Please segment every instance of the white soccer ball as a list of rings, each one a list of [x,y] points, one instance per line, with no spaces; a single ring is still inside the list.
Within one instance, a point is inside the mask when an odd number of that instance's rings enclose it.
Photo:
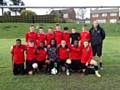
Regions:
[[[71,59],[67,59],[66,62],[67,64],[71,64],[72,63]]]
[[[51,74],[56,75],[58,71],[56,70],[58,69],[54,68],[51,70]]]
[[[32,65],[33,69],[37,69],[38,68],[38,64],[37,63],[33,63]]]

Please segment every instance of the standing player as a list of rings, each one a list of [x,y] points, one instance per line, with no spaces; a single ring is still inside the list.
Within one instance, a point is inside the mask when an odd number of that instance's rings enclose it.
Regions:
[[[75,42],[76,40],[79,41],[80,39],[80,35],[76,30],[76,28],[72,28],[72,33],[70,35],[70,40],[71,44],[74,44],[74,40]]]
[[[40,43],[43,42],[45,43],[46,37],[46,36],[44,32],[44,28],[42,27],[40,27],[39,32],[37,35],[37,40],[38,38],[37,42],[37,46],[40,46]]]
[[[26,47],[26,72],[30,75],[32,75],[34,71],[33,64],[36,63],[36,52],[35,45],[33,40],[29,40],[28,43],[28,45]]]
[[[27,45],[29,40],[33,40],[36,46],[37,44],[37,33],[35,32],[35,28],[34,24],[31,24],[29,30],[30,28],[30,31],[26,33],[25,38],[26,36],[26,41]]]
[[[103,41],[105,38],[105,30],[104,32],[103,28],[100,27],[97,21],[94,21],[93,24],[92,28],[90,29],[91,39],[91,44],[93,51],[93,55],[95,59],[96,53],[99,58],[99,60],[100,64],[99,62],[100,66],[100,69],[103,69],[102,64],[102,49]]]
[[[101,76],[98,72],[98,66],[96,61],[94,60],[93,59],[92,49],[91,46],[90,46],[88,41],[84,41],[83,44],[84,47],[82,49],[82,53],[81,58],[82,68],[85,69],[89,66],[92,65],[94,66],[95,74],[97,77],[101,77]]]
[[[60,45],[61,41],[63,38],[63,34],[61,30],[61,28],[59,24],[56,24],[55,31],[54,32],[55,38],[57,45]]]
[[[90,42],[91,36],[89,31],[88,30],[87,25],[84,25],[82,28],[82,32],[80,32],[80,35],[81,39],[80,40],[82,46],[84,44],[82,43],[86,40]]]
[[[47,49],[45,47],[45,43],[44,42],[40,42],[40,46],[36,49],[37,56],[37,60],[39,72],[43,67],[43,65],[44,65],[47,58]]]
[[[70,43],[70,32],[68,31],[68,27],[64,27],[63,38],[64,41],[65,39],[66,43],[66,44]]]
[[[24,58],[25,45],[23,45],[21,44],[21,40],[20,39],[16,39],[16,44],[11,47],[12,60],[13,68],[13,74],[16,75],[21,74],[21,75],[25,74],[24,65],[25,56]]]
[[[46,35],[46,38],[47,46],[49,46],[52,39],[54,39],[54,36],[53,29],[54,28],[50,27],[49,26],[48,31]]]

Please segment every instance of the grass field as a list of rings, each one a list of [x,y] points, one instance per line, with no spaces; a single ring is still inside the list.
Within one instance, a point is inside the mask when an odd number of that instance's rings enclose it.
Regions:
[[[16,37],[21,37],[23,38],[25,32],[27,32],[23,30],[27,30],[28,26],[28,24],[0,24],[0,47],[0,90],[120,90],[120,59],[119,61],[120,55],[120,36],[119,38],[120,32],[113,33],[113,31],[118,30],[119,25],[115,25],[113,28],[114,25],[108,25],[112,28],[116,30],[111,31],[107,31],[107,34],[109,34],[106,39],[105,39],[103,48],[104,50],[103,54],[104,64],[104,70],[99,72],[102,74],[102,78],[97,78],[97,77],[93,75],[85,76],[77,73],[73,73],[71,76],[67,77],[64,73],[59,75],[54,76],[42,74],[43,73],[36,75],[30,76],[24,75],[26,76],[14,76],[12,73],[11,59],[9,51],[11,45],[13,44]],[[5,28],[6,28],[6,26],[11,26],[6,29],[2,29]],[[15,27],[13,26],[18,26],[15,31]],[[75,24],[78,27],[76,28],[80,28],[79,26]],[[108,27],[106,24],[104,27]],[[24,27],[25,29],[22,28]]]

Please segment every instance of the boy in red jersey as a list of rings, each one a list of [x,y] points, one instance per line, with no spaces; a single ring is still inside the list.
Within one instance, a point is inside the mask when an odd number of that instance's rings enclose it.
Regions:
[[[68,31],[68,27],[64,27],[63,38],[64,41],[65,39],[66,43],[66,44],[70,43],[70,32]]]
[[[67,70],[66,63],[66,61],[69,57],[69,49],[67,45],[66,46],[66,42],[67,41],[63,40],[62,39],[61,44],[58,48],[58,55],[60,62],[60,68],[62,68],[62,72],[63,71]]]
[[[97,77],[101,77],[101,75],[98,73],[98,65],[97,65],[97,62],[95,60],[93,60],[93,54],[92,54],[92,49],[91,46],[89,45],[89,42],[87,40],[83,42],[84,47],[82,48],[81,63],[82,63],[82,68],[83,68],[83,70],[88,70],[86,68],[89,66],[92,65],[94,66],[94,72],[95,72],[95,74]],[[89,71],[88,71],[89,72]],[[89,73],[88,74],[89,74]]]
[[[46,40],[47,46],[49,46],[52,39],[54,39],[54,37],[53,28],[51,27],[48,28],[48,33],[46,35]]]
[[[33,40],[29,40],[28,43],[28,45],[26,47],[26,69],[27,73],[31,75],[32,74],[33,74],[34,69],[33,68],[33,64],[36,63],[36,51],[35,47],[34,42]]]
[[[63,38],[63,31],[62,33],[61,28],[59,24],[56,24],[55,31],[54,32],[55,38],[57,45],[60,45],[61,41]]]
[[[43,67],[43,65],[44,65],[47,58],[47,49],[45,47],[45,43],[44,42],[40,42],[40,46],[36,49],[37,56],[37,60],[39,72]]]
[[[84,25],[82,28],[82,32],[80,32],[80,38],[81,36],[80,42],[82,46],[84,44],[82,43],[86,40],[88,40],[90,43],[91,36],[89,31],[88,30],[87,25]]]
[[[37,33],[35,31],[35,26],[32,24],[31,23],[29,30],[30,28],[30,31],[26,33],[25,38],[26,36],[26,41],[27,45],[29,40],[33,40],[36,46],[37,44]]]
[[[82,46],[79,46],[79,41],[77,40],[75,40],[73,44],[73,46],[69,44],[68,47],[69,45],[70,53],[69,57],[71,60],[71,64],[69,64],[69,66],[71,69],[76,71],[77,69],[77,71],[81,69],[80,67],[81,63],[81,54]]]
[[[25,49],[25,45],[23,45],[21,44],[21,40],[20,39],[16,39],[16,44],[11,47],[12,60],[13,68],[13,74],[16,75],[20,74],[23,75],[25,74],[24,66],[24,62],[25,58],[24,55]]]
[[[42,27],[40,27],[39,32],[37,35],[37,41],[38,39],[37,44],[37,46],[40,46],[40,43],[43,42],[45,43],[46,37],[46,36],[44,32],[44,28]]]

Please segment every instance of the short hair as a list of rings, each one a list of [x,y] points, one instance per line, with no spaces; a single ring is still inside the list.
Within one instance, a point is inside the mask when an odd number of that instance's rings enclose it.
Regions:
[[[39,28],[40,29],[44,29],[41,25]]]
[[[87,24],[84,24],[83,27],[87,27]]]
[[[17,38],[16,41],[20,41],[21,43],[21,39]]]
[[[48,29],[53,29],[53,27],[48,27]]]
[[[69,28],[68,27],[64,27],[64,30],[68,30]]]
[[[35,27],[35,25],[34,24],[30,24],[30,27]]]
[[[74,29],[76,29],[76,27],[71,28]]]
[[[34,43],[34,42],[31,38],[29,41],[30,43]]]
[[[58,24],[57,22],[56,26],[60,26],[59,22]]]

